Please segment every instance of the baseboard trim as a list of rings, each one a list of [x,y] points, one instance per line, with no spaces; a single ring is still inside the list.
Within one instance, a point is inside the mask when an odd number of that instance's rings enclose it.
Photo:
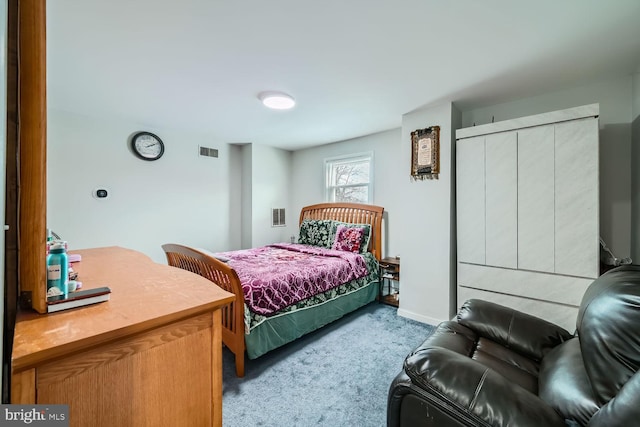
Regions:
[[[403,309],[398,309],[397,314],[400,316],[415,320],[419,322],[428,324],[436,326],[445,319],[438,319],[427,316],[422,315]]]

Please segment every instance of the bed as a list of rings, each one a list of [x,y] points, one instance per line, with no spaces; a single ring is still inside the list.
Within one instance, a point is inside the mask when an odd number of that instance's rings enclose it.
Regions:
[[[302,208],[299,219],[300,231],[298,243],[282,243],[244,250],[213,253],[176,244],[163,245],[169,265],[189,270],[205,277],[235,295],[235,300],[222,310],[223,325],[222,342],[235,354],[236,375],[244,377],[244,352],[250,359],[254,359],[325,325],[375,300],[379,289],[378,261],[381,257],[381,231],[384,208],[378,206],[352,203],[322,203]],[[295,295],[274,295],[271,286],[261,282],[264,270],[283,270],[283,276],[273,280],[279,287],[290,288],[291,281],[297,281]],[[345,261],[356,271],[329,273],[331,264],[339,262]],[[318,270],[325,283],[317,284],[305,276],[308,270]],[[297,262],[301,263],[298,271],[285,271]],[[258,265],[258,270],[252,273],[251,263]],[[283,277],[287,277],[288,283],[282,286]],[[336,275],[330,280],[326,277],[331,274]]]

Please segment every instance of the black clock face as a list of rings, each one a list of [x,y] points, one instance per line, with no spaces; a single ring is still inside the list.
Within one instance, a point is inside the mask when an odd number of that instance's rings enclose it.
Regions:
[[[133,151],[139,159],[150,161],[157,160],[164,154],[164,145],[161,139],[153,133],[147,132],[137,132],[132,138],[131,142]]]

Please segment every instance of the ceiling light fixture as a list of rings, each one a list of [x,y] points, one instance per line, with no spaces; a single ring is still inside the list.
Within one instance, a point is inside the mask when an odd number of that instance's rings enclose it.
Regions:
[[[268,91],[266,92],[262,92],[257,96],[263,104],[267,107],[273,109],[281,109],[281,110],[293,108],[295,105],[295,100],[289,95],[282,92]]]

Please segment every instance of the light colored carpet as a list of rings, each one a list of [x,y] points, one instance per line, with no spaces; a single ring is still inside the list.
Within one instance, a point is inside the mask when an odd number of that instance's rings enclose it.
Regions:
[[[291,426],[370,427],[385,426],[388,389],[393,379],[402,368],[404,357],[422,342],[434,327],[398,316],[395,308],[377,303],[372,303],[325,327],[255,360],[246,360],[246,377],[240,379],[235,376],[233,356],[227,349],[223,349],[223,427],[287,427]]]

